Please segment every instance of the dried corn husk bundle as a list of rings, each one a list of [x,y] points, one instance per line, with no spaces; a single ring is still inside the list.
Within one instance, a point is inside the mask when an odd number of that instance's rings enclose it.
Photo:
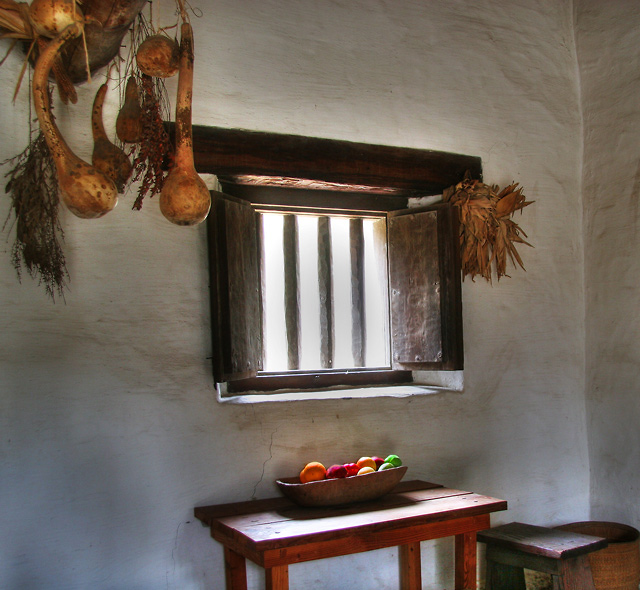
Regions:
[[[518,225],[511,219],[514,213],[531,204],[522,193],[523,188],[514,183],[501,190],[495,185],[491,186],[466,177],[463,181],[445,190],[443,194],[443,200],[457,207],[460,224],[460,249],[463,278],[468,275],[474,280],[476,274],[491,282],[494,269],[498,280],[506,275],[507,259],[525,270],[522,260],[515,246],[516,243],[532,246],[522,238],[526,235]]]

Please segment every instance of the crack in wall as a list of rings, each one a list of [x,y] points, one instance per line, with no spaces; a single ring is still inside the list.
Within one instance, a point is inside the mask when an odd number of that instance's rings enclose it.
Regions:
[[[252,500],[256,500],[256,495],[257,489],[262,482],[263,481],[267,463],[274,457],[272,452],[274,437],[278,431],[279,427],[275,427],[277,428],[272,432],[270,436],[269,451],[269,455],[264,461],[262,467],[262,471],[261,475],[259,479],[254,486],[251,498]],[[261,425],[262,428],[262,422]]]

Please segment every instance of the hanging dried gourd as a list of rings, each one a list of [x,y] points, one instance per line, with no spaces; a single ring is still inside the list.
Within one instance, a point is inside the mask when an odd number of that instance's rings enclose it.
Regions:
[[[175,75],[179,71],[180,48],[176,41],[163,34],[156,34],[148,37],[141,43],[136,53],[136,62],[139,70],[144,74],[153,77],[167,78]]]
[[[79,36],[82,32],[82,23],[74,22],[52,40],[38,58],[34,71],[32,84],[34,105],[42,131],[55,163],[62,200],[70,211],[81,218],[93,218],[102,216],[114,208],[117,203],[117,190],[115,184],[101,172],[75,155],[68,146],[53,120],[48,90],[48,76],[55,58],[63,44],[68,40]]]
[[[138,85],[134,75],[128,77],[125,92],[124,101],[116,120],[116,134],[121,141],[127,143],[137,143],[141,141],[143,137],[143,117],[139,94]]]
[[[122,193],[132,171],[132,164],[124,151],[112,143],[106,133],[103,121],[103,106],[108,87],[105,82],[98,90],[94,100],[92,112],[92,130],[94,145],[92,156],[92,162],[94,166],[114,182],[119,193]]]
[[[35,32],[39,35],[49,38],[53,38],[57,36],[70,25],[78,23],[83,23],[83,15],[81,11],[74,0],[32,0],[29,9],[29,20]]]
[[[176,144],[174,165],[165,181],[160,197],[160,210],[169,221],[178,225],[194,225],[202,222],[208,215],[211,203],[210,193],[204,182],[195,170],[193,154],[192,125],[192,100],[194,59],[193,30],[182,9],[183,22],[181,26],[180,57],[180,64],[176,103]]]
[[[84,16],[76,0],[32,0],[28,10],[28,20],[37,38],[40,50],[44,49],[42,43],[43,38],[53,38],[59,35],[64,29],[73,24],[78,24],[82,26],[82,35],[85,46],[85,59],[87,76],[90,81],[90,68],[84,28]],[[66,105],[69,101],[75,104],[77,100],[77,94],[59,53],[54,60],[52,68],[54,76],[58,85],[59,94],[62,100]]]

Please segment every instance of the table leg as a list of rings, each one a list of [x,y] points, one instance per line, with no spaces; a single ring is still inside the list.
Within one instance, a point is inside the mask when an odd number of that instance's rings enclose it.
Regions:
[[[224,549],[226,588],[228,590],[247,590],[246,565],[245,557],[226,547]]]
[[[288,590],[289,586],[288,565],[282,565],[280,566],[276,566],[269,568],[265,568],[265,572],[266,590]]]
[[[400,586],[401,590],[421,590],[422,586],[421,579],[421,565],[420,542],[415,542],[399,546],[400,568]]]
[[[477,547],[476,532],[470,532],[461,534],[455,536],[455,590],[476,590],[477,578]]]

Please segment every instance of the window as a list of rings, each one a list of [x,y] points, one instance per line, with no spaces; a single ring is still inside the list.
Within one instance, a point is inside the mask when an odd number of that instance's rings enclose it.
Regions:
[[[353,216],[285,213],[266,210],[259,213],[259,223],[261,227],[261,278],[263,318],[263,372],[280,373],[295,370],[309,371],[389,368],[388,287],[386,243],[386,220],[384,216]]]
[[[424,151],[228,130],[194,128],[195,161],[199,172],[217,173],[223,192],[214,192],[212,209],[207,222],[210,260],[213,355],[213,370],[216,383],[226,383],[228,395],[254,391],[297,390],[412,382],[413,371],[463,369],[462,326],[457,218],[450,206],[408,207],[409,197],[439,193],[462,177],[466,168],[479,177],[479,159]],[[279,270],[274,271],[273,261],[280,258]],[[377,309],[366,307],[377,300]],[[430,167],[436,160],[437,172]]]
[[[460,272],[456,254],[457,224],[450,206],[358,214],[330,211],[273,210],[261,203],[248,201],[215,192],[209,226],[215,381],[228,383],[229,393],[353,385],[404,383],[411,381],[412,370],[457,369],[462,368],[460,285]]]

